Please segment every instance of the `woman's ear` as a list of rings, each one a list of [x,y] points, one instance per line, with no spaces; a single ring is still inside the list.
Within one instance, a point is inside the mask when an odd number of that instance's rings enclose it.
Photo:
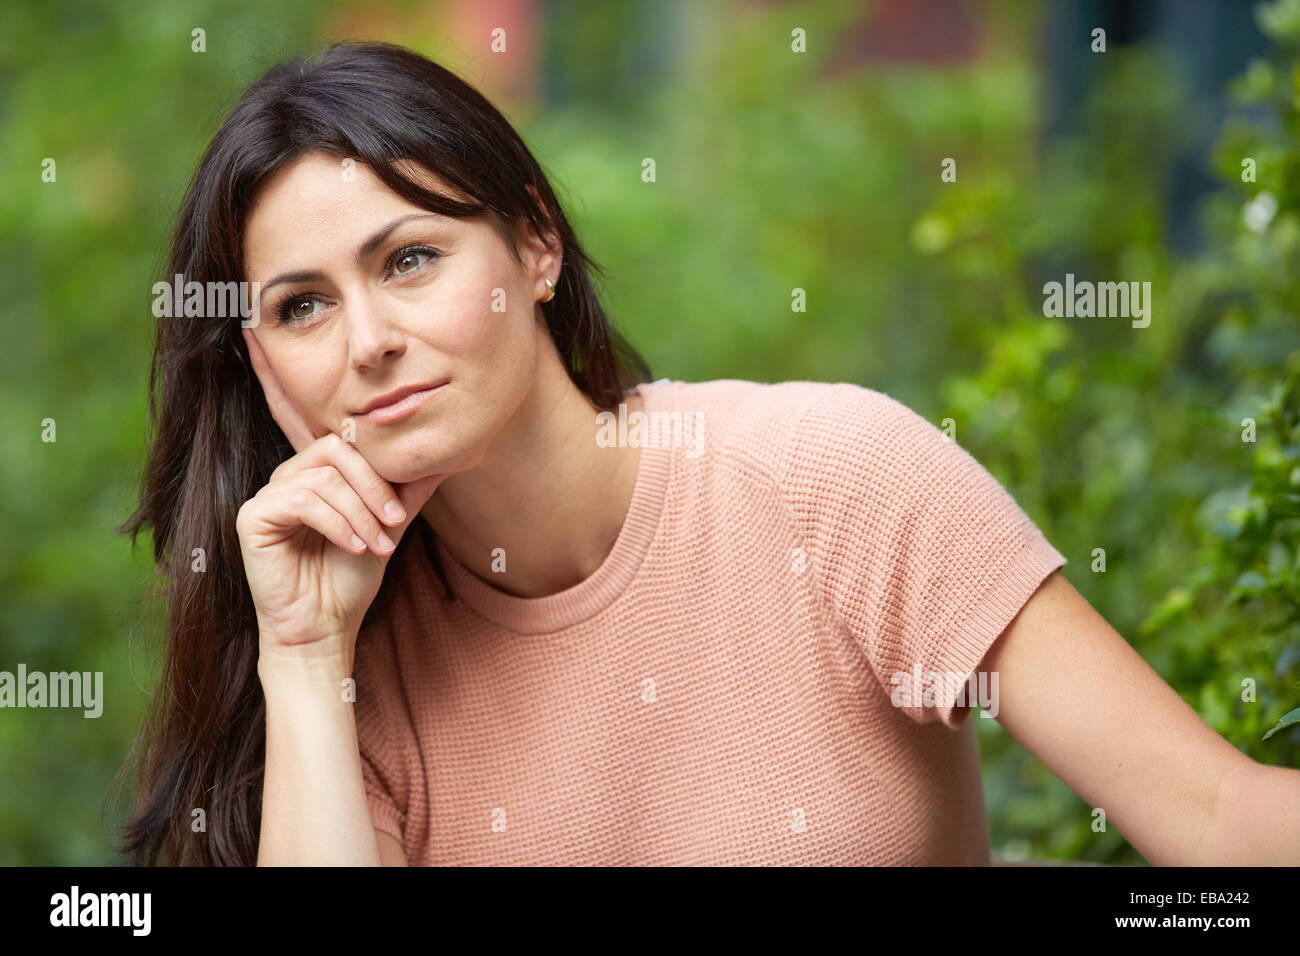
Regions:
[[[534,185],[530,183],[525,186],[536,203],[541,213],[541,218],[549,227],[545,235],[541,236],[539,245],[552,257],[552,261],[547,263],[542,267],[546,269],[549,276],[552,269],[558,274],[557,264],[562,266],[562,244],[557,234],[554,230],[550,212],[543,202],[538,191]],[[530,240],[535,235],[530,231]]]

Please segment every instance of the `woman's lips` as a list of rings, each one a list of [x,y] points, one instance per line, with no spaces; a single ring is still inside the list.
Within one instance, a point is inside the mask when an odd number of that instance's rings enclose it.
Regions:
[[[401,419],[412,413],[430,396],[444,387],[444,384],[412,393],[392,404],[381,406],[357,416],[373,424],[387,424]]]

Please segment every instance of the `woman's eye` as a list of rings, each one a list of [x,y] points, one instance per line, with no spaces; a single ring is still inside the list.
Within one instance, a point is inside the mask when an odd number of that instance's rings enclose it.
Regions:
[[[281,316],[283,320],[292,321],[300,321],[311,317],[317,311],[314,307],[320,304],[319,300],[311,298],[290,299],[281,310]]]
[[[424,246],[410,246],[398,250],[388,261],[387,268],[389,273],[400,275],[413,273],[423,267],[426,260],[430,260],[439,256],[438,250]]]
[[[301,296],[285,300],[279,311],[280,321],[289,324],[297,323],[309,319],[325,305],[320,299],[313,296]],[[420,248],[411,248],[398,251],[389,261],[388,270],[395,274],[409,274],[421,268],[425,262],[440,254],[435,250]]]
[[[393,266],[394,271],[398,273],[408,273],[413,271],[421,265],[421,257],[425,259],[430,258],[430,254],[426,252],[414,251],[409,251],[400,254],[395,260]]]

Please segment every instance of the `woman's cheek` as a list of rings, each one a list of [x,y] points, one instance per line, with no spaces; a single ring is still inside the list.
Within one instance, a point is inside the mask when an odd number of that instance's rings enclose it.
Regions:
[[[334,407],[331,393],[319,394],[314,392],[303,400],[299,407],[313,410],[306,417],[316,434],[320,436],[330,432],[339,433],[341,429],[347,426],[349,410]]]
[[[502,287],[490,288],[484,287],[455,296],[443,313],[443,321],[438,323],[438,337],[445,352],[465,356],[478,355],[494,341],[499,341],[502,333],[502,324],[507,322],[510,314],[508,298],[509,292]]]

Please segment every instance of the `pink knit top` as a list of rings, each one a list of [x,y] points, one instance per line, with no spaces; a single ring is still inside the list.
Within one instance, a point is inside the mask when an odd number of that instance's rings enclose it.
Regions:
[[[436,543],[456,599],[448,603],[427,554],[413,548],[397,583],[391,616],[360,636],[356,660],[356,714],[365,784],[374,826],[398,838],[411,865],[847,865],[988,864],[989,850],[971,702],[957,705],[958,686],[1048,574],[1066,563],[1000,485],[968,453],[907,407],[876,391],[848,383],[713,381],[692,383],[665,380],[639,385],[646,418],[613,439],[642,445],[629,513],[610,553],[593,576],[558,594],[530,599],[508,595],[475,576]]]

